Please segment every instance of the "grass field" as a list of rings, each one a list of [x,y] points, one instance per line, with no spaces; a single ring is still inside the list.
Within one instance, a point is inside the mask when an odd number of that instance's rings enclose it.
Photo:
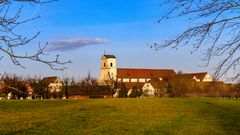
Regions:
[[[42,134],[46,135],[53,134],[76,134],[80,135],[91,134],[177,134],[181,135],[196,134],[207,134],[211,135],[216,134],[231,134],[229,135],[240,134],[240,100],[214,99],[175,99],[156,98],[152,99],[98,99],[76,100],[43,100],[21,101],[0,101],[0,134]]]

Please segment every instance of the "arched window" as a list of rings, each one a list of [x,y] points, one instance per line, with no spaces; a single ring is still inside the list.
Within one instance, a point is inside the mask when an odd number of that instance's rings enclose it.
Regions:
[[[106,64],[104,62],[104,67],[106,67]]]
[[[110,63],[110,67],[113,67],[113,63]]]

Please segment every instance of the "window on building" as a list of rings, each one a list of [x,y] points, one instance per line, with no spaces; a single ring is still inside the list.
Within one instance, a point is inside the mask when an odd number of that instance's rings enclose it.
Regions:
[[[110,63],[110,67],[113,67],[113,63]]]
[[[106,67],[106,64],[104,62],[104,67]]]

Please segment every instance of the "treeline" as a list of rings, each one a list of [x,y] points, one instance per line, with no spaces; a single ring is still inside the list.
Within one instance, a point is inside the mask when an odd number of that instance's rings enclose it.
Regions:
[[[22,98],[27,99],[25,98],[31,97],[31,99],[47,99],[54,98],[56,99],[69,98],[69,96],[80,95],[90,98],[114,97],[125,98],[153,97],[209,97],[237,98],[240,98],[240,83],[236,84],[228,84],[221,82],[214,81],[212,82],[197,82],[193,80],[185,80],[176,78],[172,80],[168,80],[158,81],[155,85],[154,91],[150,91],[142,87],[136,86],[129,88],[123,83],[119,83],[115,82],[110,85],[98,85],[97,80],[89,75],[81,80],[77,80],[73,77],[64,77],[61,79],[62,83],[61,91],[55,91],[51,92],[48,86],[43,82],[41,77],[22,77],[15,75],[3,74],[0,79],[0,97],[5,98],[5,100],[10,92],[13,96],[12,99],[18,99]]]
[[[42,79],[42,78],[37,76],[33,77],[22,77],[15,75],[5,74],[0,77],[0,97],[7,99],[9,93],[13,94],[12,95],[12,99],[18,99],[22,98],[25,99],[29,97],[31,97],[31,99],[49,99],[53,98],[56,99],[69,98],[72,89],[77,88],[77,94],[81,93],[83,95],[92,98],[103,97],[106,95],[111,98],[114,93],[114,88],[111,86],[99,86],[97,82],[97,79],[93,78],[90,74],[86,77],[82,79],[78,80],[73,77],[65,77],[61,78],[62,85],[61,90],[62,91],[53,91],[52,93],[48,85]]]
[[[55,98],[62,98],[65,94],[66,96],[66,90],[64,86],[62,90],[63,91],[56,93],[58,92],[52,92],[52,94],[49,90],[48,85],[44,84],[42,81],[41,77],[36,77],[38,76],[32,77],[22,77],[15,75],[5,74],[1,76],[0,80],[4,83],[2,89],[0,89],[0,97],[2,97],[6,98],[10,92],[12,94],[12,98],[15,99],[26,98],[30,96],[34,99],[38,98],[47,99],[52,97]]]

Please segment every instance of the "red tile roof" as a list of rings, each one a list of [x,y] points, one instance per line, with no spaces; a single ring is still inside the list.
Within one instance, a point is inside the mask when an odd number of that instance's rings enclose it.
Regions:
[[[187,79],[185,80],[189,79],[189,80],[194,78],[194,76],[198,79],[200,79],[202,81],[204,78],[208,73],[206,72],[203,72],[199,73],[190,73],[178,74],[177,76],[181,78],[182,79]]]
[[[118,68],[117,71],[117,78],[166,78],[164,77],[170,78],[175,76],[176,74],[174,70],[168,69],[140,69],[124,68]]]
[[[208,73],[207,72],[203,72],[201,73],[193,73],[195,77],[201,80],[203,80]]]

